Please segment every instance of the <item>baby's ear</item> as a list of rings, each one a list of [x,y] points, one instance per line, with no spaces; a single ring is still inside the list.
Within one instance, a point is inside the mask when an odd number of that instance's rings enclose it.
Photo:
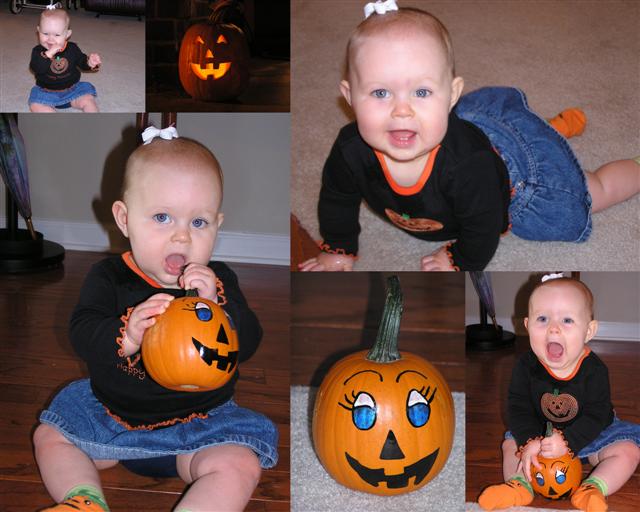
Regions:
[[[589,342],[596,334],[598,329],[598,322],[595,320],[591,320],[588,325],[587,327],[587,331],[585,343]]]
[[[116,223],[118,227],[124,236],[128,238],[127,217],[128,217],[127,208],[126,204],[122,201],[115,201],[112,206],[112,212]]]
[[[72,33],[72,30],[67,30],[67,32],[65,38],[65,39],[69,39]]]
[[[450,112],[456,104],[462,93],[464,86],[464,81],[462,77],[455,77],[452,82],[451,87],[451,95]]]
[[[351,100],[350,85],[348,81],[346,80],[342,80],[339,87],[342,94],[345,99],[350,106],[351,106]]]
[[[523,321],[525,328],[526,329],[528,330],[528,317],[525,317]]]

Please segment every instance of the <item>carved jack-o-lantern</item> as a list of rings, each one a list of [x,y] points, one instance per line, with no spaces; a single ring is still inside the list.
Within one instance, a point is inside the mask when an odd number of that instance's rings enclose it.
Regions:
[[[418,355],[397,351],[397,338],[401,308],[401,297],[396,278],[391,278],[389,293],[376,343],[370,352],[357,352],[342,359],[333,366],[323,381],[316,398],[313,419],[313,438],[316,452],[325,469],[339,483],[353,489],[377,494],[388,495],[404,493],[418,489],[434,478],[443,467],[450,453],[453,440],[455,418],[452,397],[448,385],[436,368]]]
[[[564,393],[560,395],[558,389],[554,389],[553,394],[549,393],[544,393],[541,398],[541,409],[544,415],[550,420],[557,423],[568,422],[575,418],[578,412],[578,404],[576,399],[572,395]]]
[[[147,371],[155,381],[167,388],[182,391],[204,391],[216,389],[228,382],[237,368],[238,354],[238,340],[236,331],[229,317],[220,306],[209,300],[191,296],[174,299],[164,313],[156,318],[156,323],[145,332],[141,349],[143,362]]]
[[[532,479],[531,484],[534,491],[547,498],[556,500],[569,497],[581,484],[582,474],[582,465],[578,457],[572,457],[568,451],[563,456],[556,458],[546,458],[539,456],[537,458],[541,468],[536,468],[532,463],[531,468],[531,473]],[[547,422],[547,428],[546,437],[551,436],[552,432],[552,427],[551,422]]]
[[[249,61],[249,49],[243,33],[238,27],[232,24],[212,23],[200,23],[190,27],[184,36],[181,45],[179,55],[179,78],[185,90],[195,99],[207,101],[222,101],[238,97],[247,87],[249,79],[248,65]]]

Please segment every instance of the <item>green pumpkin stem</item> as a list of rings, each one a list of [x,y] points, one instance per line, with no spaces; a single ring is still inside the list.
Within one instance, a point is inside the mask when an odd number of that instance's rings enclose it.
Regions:
[[[185,292],[185,297],[197,297],[199,296],[197,290],[198,289],[187,289]]]
[[[551,437],[553,433],[553,427],[551,422],[547,420],[546,425],[546,430],[545,437]]]
[[[374,345],[368,353],[366,357],[367,360],[381,363],[392,362],[401,359],[398,349],[398,336],[403,308],[403,299],[398,276],[390,276],[387,281],[387,293],[382,318]]]

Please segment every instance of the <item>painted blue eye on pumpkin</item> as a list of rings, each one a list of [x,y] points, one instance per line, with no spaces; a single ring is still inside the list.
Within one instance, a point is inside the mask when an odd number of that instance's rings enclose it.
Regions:
[[[428,422],[430,415],[430,407],[429,402],[418,390],[412,389],[409,394],[407,401],[407,416],[411,424],[416,428],[424,426]]]
[[[352,420],[355,426],[360,430],[368,430],[375,424],[376,416],[376,407],[375,402],[369,393],[361,392],[354,399],[352,411]]]
[[[564,471],[557,469],[555,473],[555,479],[558,484],[563,484],[566,480],[566,470]]]
[[[539,471],[535,476],[536,481],[539,486],[544,486],[544,477]]]
[[[206,322],[212,320],[213,314],[209,306],[202,302],[197,302],[195,306],[195,313],[197,317],[200,321]]]

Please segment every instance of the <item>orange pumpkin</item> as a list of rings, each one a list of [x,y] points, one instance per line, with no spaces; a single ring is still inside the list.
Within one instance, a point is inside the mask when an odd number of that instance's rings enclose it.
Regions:
[[[235,24],[223,22],[230,9],[228,2],[221,2],[214,10],[208,23],[198,23],[189,28],[182,39],[179,55],[179,78],[186,92],[195,99],[206,101],[223,101],[236,98],[246,89],[249,81],[249,49],[243,31]]]
[[[146,370],[156,382],[167,388],[180,391],[206,391],[219,388],[230,380],[237,367],[239,349],[237,333],[230,318],[222,308],[212,301],[195,296],[186,296],[173,300],[165,312],[157,317],[154,325],[145,331],[141,348],[142,358]]]
[[[382,495],[400,494],[418,489],[435,477],[443,467],[451,451],[455,422],[453,399],[447,383],[435,367],[419,356],[397,350],[397,338],[402,307],[402,300],[397,276],[389,279],[389,290],[377,339],[371,351],[357,352],[338,361],[324,378],[316,398],[312,427],[315,450],[325,469],[339,483],[352,489]]]
[[[555,500],[569,497],[581,484],[582,474],[582,465],[578,457],[574,457],[568,452],[560,457],[552,459],[546,458],[539,456],[537,458],[541,468],[536,468],[532,463],[531,468],[531,473],[532,479],[531,484],[534,491],[547,498]],[[550,436],[552,431],[550,423],[548,421],[547,430],[547,436]]]

